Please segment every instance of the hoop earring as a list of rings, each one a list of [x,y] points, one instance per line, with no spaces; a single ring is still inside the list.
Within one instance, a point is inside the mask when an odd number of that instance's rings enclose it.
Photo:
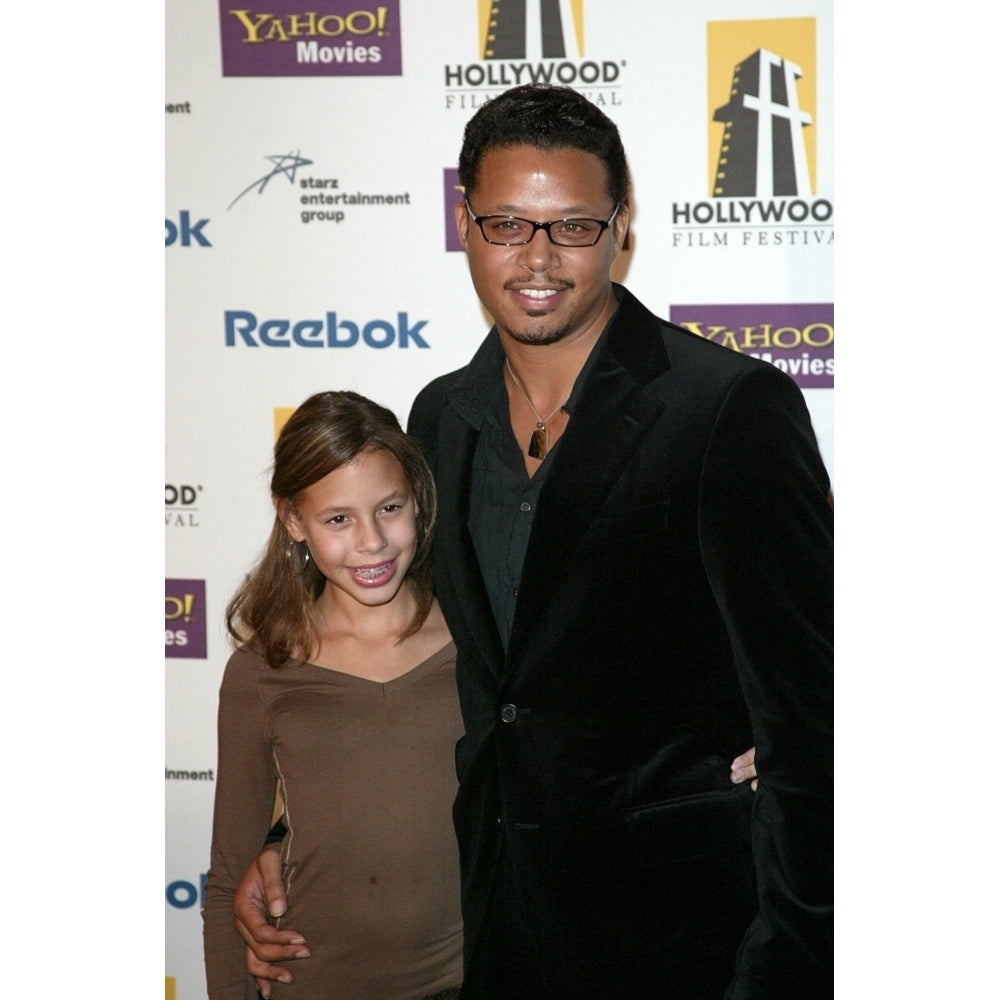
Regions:
[[[286,557],[289,563],[299,563],[299,565],[293,565],[293,570],[298,573],[303,573],[307,567],[310,561],[310,554],[305,542],[300,542],[292,541],[286,551]],[[298,556],[297,545],[302,545],[302,555]]]

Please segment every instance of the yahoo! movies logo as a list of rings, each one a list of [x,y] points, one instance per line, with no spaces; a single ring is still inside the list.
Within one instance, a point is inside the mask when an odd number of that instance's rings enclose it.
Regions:
[[[584,0],[479,0],[476,42],[476,60],[465,64],[455,63],[445,65],[446,108],[468,110],[477,108],[489,98],[512,86],[537,82],[568,85],[582,91],[597,105],[619,105],[618,80],[624,60],[585,57]]]
[[[742,231],[732,242],[742,245],[800,245],[833,242],[833,200],[819,194],[822,186],[817,175],[817,87],[816,22],[813,17],[769,20],[709,22],[708,27],[708,200],[673,203],[674,246],[729,245],[734,226]]]
[[[297,0],[266,0],[262,6],[246,7],[220,1],[223,76],[394,76],[402,73],[399,21],[399,0],[367,5],[349,0],[335,0],[304,6]]]
[[[165,657],[207,659],[207,627],[205,609],[205,580],[165,579]]]
[[[708,340],[768,362],[789,374],[801,388],[834,388],[834,308],[832,303],[813,304],[695,305],[673,305],[670,310],[671,321]]]

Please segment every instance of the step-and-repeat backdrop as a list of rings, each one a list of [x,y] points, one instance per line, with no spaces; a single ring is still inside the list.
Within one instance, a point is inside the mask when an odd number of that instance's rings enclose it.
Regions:
[[[216,760],[215,719],[218,686],[230,649],[221,623],[226,602],[264,543],[272,515],[266,484],[275,428],[309,394],[324,389],[353,388],[393,408],[404,423],[415,394],[432,377],[466,363],[488,328],[451,226],[458,154],[464,122],[491,96],[517,83],[542,80],[579,88],[618,122],[635,182],[631,234],[615,272],[653,311],[727,347],[766,359],[790,373],[805,393],[826,462],[833,473],[833,0],[763,0],[752,8],[736,0],[634,4],[594,0],[385,0],[268,0],[267,4],[168,0],[166,7],[166,442],[165,487],[166,853],[166,1000],[204,999],[200,913],[208,863]]]

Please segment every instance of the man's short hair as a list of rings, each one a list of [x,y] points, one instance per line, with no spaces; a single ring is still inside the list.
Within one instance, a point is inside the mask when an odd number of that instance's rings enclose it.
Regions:
[[[548,150],[575,149],[596,155],[606,167],[608,193],[614,205],[625,200],[629,186],[629,173],[624,150],[617,127],[597,106],[572,88],[547,84],[527,84],[510,89],[485,103],[467,123],[458,165],[459,177],[467,198],[472,195],[479,180],[479,168],[483,156],[489,149],[527,146]]]

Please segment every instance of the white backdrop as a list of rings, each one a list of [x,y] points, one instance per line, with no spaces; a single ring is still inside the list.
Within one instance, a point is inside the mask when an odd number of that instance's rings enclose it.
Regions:
[[[635,183],[631,237],[615,272],[652,310],[734,347],[767,356],[800,378],[828,467],[833,473],[833,0],[761,0],[750,21],[738,0],[630,5],[599,0],[563,0],[564,55],[543,55],[529,1],[529,28],[508,59],[485,57],[481,29],[487,4],[470,0],[399,0],[386,4],[276,2],[260,7],[168,0],[166,11],[166,648],[166,990],[168,1000],[199,1000],[205,996],[201,957],[201,892],[208,859],[214,786],[216,696],[229,650],[221,623],[225,603],[264,542],[272,516],[265,488],[276,419],[315,390],[353,388],[395,409],[404,423],[414,394],[431,378],[466,362],[489,326],[467,277],[464,255],[447,248],[455,167],[465,121],[489,95],[540,74],[577,86],[603,107],[621,128]],[[763,105],[752,121],[775,121],[773,150],[741,193],[732,195],[747,137],[733,126],[721,181],[717,176],[725,126],[712,118],[732,98],[751,93]],[[772,191],[770,170],[799,139],[799,170]],[[750,72],[774,55],[763,92]]]

